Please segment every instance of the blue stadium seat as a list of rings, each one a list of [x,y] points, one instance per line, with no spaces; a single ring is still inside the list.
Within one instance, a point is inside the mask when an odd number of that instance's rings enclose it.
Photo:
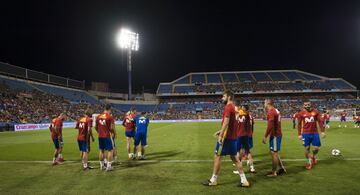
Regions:
[[[190,82],[190,80],[189,75],[188,75],[184,77],[173,83],[176,84],[189,84]]]
[[[194,92],[193,88],[191,87],[193,86],[175,86],[174,92],[177,93],[187,93]]]
[[[232,82],[239,82],[235,74],[236,73],[226,73],[222,74],[223,79],[225,83]]]
[[[268,74],[271,78],[273,81],[288,81],[288,79],[280,72],[268,72]]]
[[[288,78],[290,78],[288,79],[292,81],[297,80],[304,80],[304,78],[300,76],[297,72],[293,71],[295,72],[283,72],[284,75]]]
[[[168,84],[160,84],[158,91],[159,94],[170,93],[172,92],[172,85]]]
[[[254,80],[251,74],[249,73],[239,73],[238,76],[240,81],[243,82],[253,82]]]
[[[1,83],[6,85],[11,89],[25,91],[31,91],[35,89],[26,82],[27,81],[22,81],[13,79],[9,79],[1,77],[0,76],[0,81]]]
[[[336,88],[341,89],[352,89],[354,88],[347,83],[342,80],[330,80],[329,82],[335,86]]]
[[[254,76],[257,82],[258,81],[271,81],[271,80],[265,73],[261,73],[257,72],[258,73],[252,73]]]
[[[213,74],[215,73],[209,73],[211,74],[207,74],[207,79],[208,83],[222,83],[220,76],[220,74],[215,74],[217,73]]]
[[[193,84],[198,83],[205,83],[205,75],[203,74],[192,74],[192,80],[191,80]]]
[[[31,84],[35,87],[42,91],[52,94],[60,96],[62,96],[67,99],[73,102],[77,102],[76,103],[84,101],[92,104],[96,104],[101,103],[93,97],[89,95],[84,91],[80,91],[69,89],[59,87],[55,86],[46,85],[36,84]]]

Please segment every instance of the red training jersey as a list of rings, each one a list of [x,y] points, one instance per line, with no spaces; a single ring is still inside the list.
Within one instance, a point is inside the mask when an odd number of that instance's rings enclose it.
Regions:
[[[250,131],[251,126],[250,125],[250,119],[249,114],[241,109],[240,109],[238,113],[239,113],[237,117],[236,116],[237,124],[237,137],[239,137],[248,136],[248,135]]]
[[[51,135],[53,139],[55,138],[57,139],[58,137],[62,137],[62,136],[63,120],[59,118],[54,118],[51,123],[50,126],[51,131]],[[58,135],[56,132],[56,128],[60,128],[59,129]]]
[[[325,132],[324,131],[323,123],[321,121],[321,117],[319,112],[317,109],[313,109],[310,111],[306,111],[308,110],[304,109],[298,113],[298,135],[305,134],[316,134],[318,133],[317,124],[318,122],[321,132]]]
[[[110,136],[110,131],[111,127],[115,122],[113,117],[108,113],[105,113],[105,112],[97,116],[96,120],[96,124],[99,136],[99,138],[109,138]]]
[[[222,123],[220,124],[223,124],[225,118],[229,118],[229,124],[227,130],[226,138],[228,139],[235,140],[237,139],[237,133],[236,129],[237,123],[235,113],[235,105],[232,103],[227,103],[229,104],[225,105],[223,114],[222,119]]]
[[[322,115],[321,113],[320,120],[321,121],[323,122],[326,121],[327,117],[325,113],[323,113]]]
[[[268,110],[267,115],[267,127],[266,131],[265,136],[266,137],[270,135],[271,137],[275,136],[276,137],[282,136],[281,127],[281,117],[280,113],[277,109],[273,108],[272,108]]]
[[[126,115],[124,118],[122,125],[125,127],[125,131],[134,131],[135,129],[135,123],[134,118],[137,116],[134,114],[129,114],[131,115]]]
[[[78,120],[76,125],[76,129],[78,129],[78,138],[76,138],[80,141],[84,141],[86,140],[89,133],[89,131],[92,126],[92,119],[89,117],[83,117]]]

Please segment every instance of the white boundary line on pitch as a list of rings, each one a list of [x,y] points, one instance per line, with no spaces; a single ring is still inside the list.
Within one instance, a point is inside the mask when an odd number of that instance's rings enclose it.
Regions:
[[[134,161],[130,160],[126,160],[118,161],[120,163],[198,163],[209,162],[213,162],[213,160],[209,160],[211,159],[207,160],[143,160],[137,161],[139,160]],[[0,160],[0,163],[52,163],[52,161],[8,161]],[[320,161],[339,160],[350,161],[360,161],[360,158],[334,158],[332,159],[317,159]],[[306,159],[282,159],[282,161],[287,162],[297,162],[306,161]],[[78,161],[65,161],[64,164],[69,163],[76,163],[80,162],[80,160]],[[255,162],[264,162],[265,160],[254,159]],[[223,160],[221,161],[227,162],[231,162],[231,160]],[[99,162],[97,161],[89,161],[92,162]],[[269,160],[268,160],[269,162],[271,161]]]

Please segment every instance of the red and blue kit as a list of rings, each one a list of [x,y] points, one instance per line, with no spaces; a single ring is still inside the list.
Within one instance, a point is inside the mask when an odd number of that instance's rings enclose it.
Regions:
[[[114,125],[115,122],[113,117],[108,113],[105,112],[97,116],[96,121],[96,125],[98,130],[99,138],[99,149],[101,150],[105,150],[109,151],[113,150],[113,142],[110,133],[111,126]]]
[[[281,145],[282,136],[281,125],[281,116],[279,110],[276,109],[276,108],[272,108],[268,110],[267,115],[267,127],[265,135],[265,137],[270,136],[269,145],[270,150],[274,152],[276,152],[280,151]]]
[[[323,124],[321,120],[321,116],[318,110],[317,109],[313,109],[309,111],[305,109],[304,109],[298,113],[298,136],[302,135],[303,142],[305,147],[309,146],[311,144],[314,146],[321,146],[320,138],[318,133],[317,122],[321,131],[321,132],[325,132]]]
[[[78,129],[78,135],[77,139],[79,147],[79,150],[82,152],[88,152],[89,147],[88,146],[89,142],[88,138],[89,132],[89,128],[93,127],[92,126],[92,119],[89,117],[83,117],[78,120],[76,125],[76,129]]]
[[[49,129],[50,127],[51,132],[51,136],[55,147],[57,150],[61,146],[63,142],[62,133],[63,124],[63,120],[59,118],[54,118],[51,123]],[[56,128],[58,128],[58,132],[57,133]]]
[[[222,144],[223,144],[222,149],[220,152],[219,150],[221,142],[220,144],[217,141],[216,148],[215,154],[223,156],[228,155],[236,155],[237,151],[237,123],[236,119],[235,106],[233,103],[228,103],[224,108],[224,110],[222,118],[222,125],[224,122],[225,118],[229,118],[229,123],[226,135]]]

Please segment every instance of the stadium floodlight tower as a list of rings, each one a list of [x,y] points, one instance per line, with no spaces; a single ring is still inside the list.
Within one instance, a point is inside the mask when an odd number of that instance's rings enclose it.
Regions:
[[[124,29],[121,29],[117,36],[117,45],[122,49],[127,50],[128,58],[127,70],[128,72],[128,100],[131,100],[132,98],[132,84],[131,73],[132,69],[131,58],[132,51],[138,51],[139,47],[139,34],[131,31],[128,29],[122,28]]]

